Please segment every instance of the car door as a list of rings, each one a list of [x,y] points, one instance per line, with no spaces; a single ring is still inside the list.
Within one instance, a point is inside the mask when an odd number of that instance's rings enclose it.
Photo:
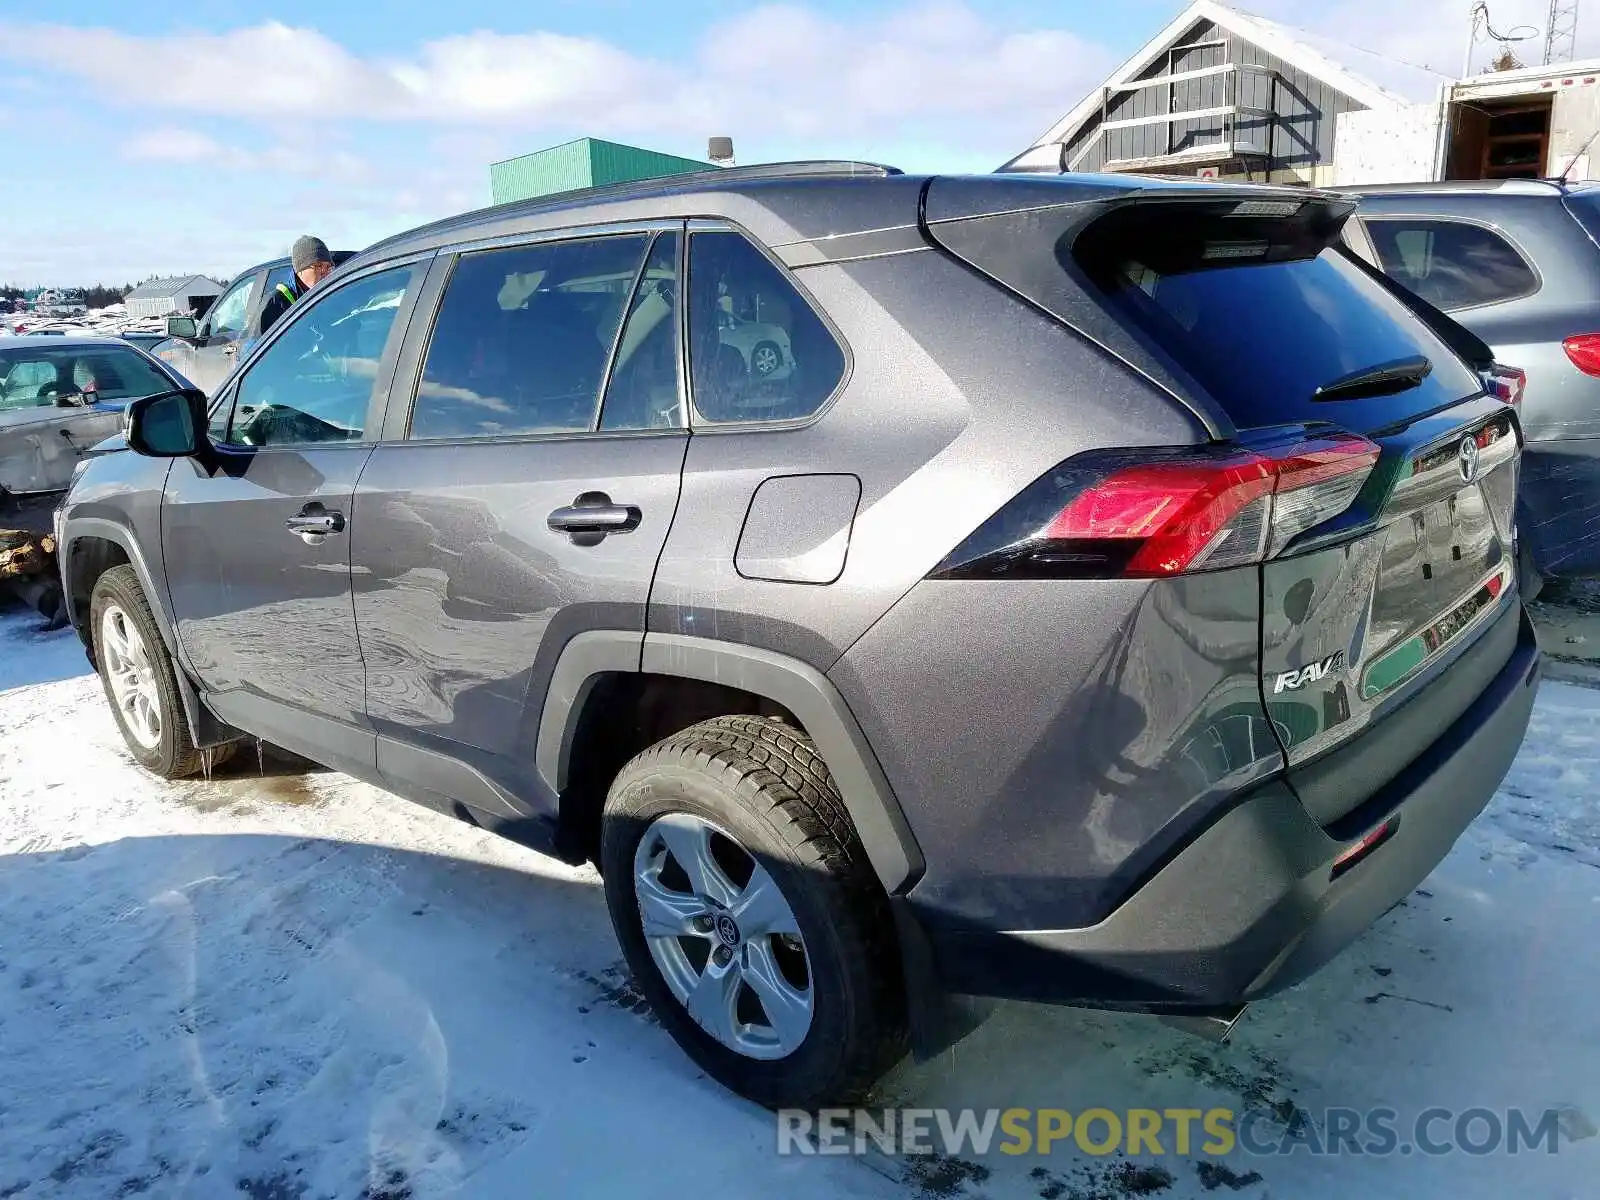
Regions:
[[[357,771],[373,768],[373,741],[364,716],[364,674],[351,605],[350,556],[353,493],[380,424],[396,351],[425,265],[414,262],[376,268],[297,304],[222,396],[211,417],[210,454],[174,463],[163,499],[163,556],[178,637],[222,718],[330,765]]]
[[[239,342],[252,297],[260,279],[260,271],[238,277],[212,305],[200,323],[194,338],[169,338],[152,351],[197,387],[211,396],[235,366]]]
[[[386,430],[359,482],[352,545],[356,621],[366,666],[367,710],[378,737],[378,766],[396,789],[421,799],[459,801],[501,816],[551,815],[554,801],[537,780],[534,749],[542,700],[557,658],[571,637],[598,628],[643,641],[646,606],[656,561],[675,513],[686,443],[679,327],[680,227],[671,223],[441,255],[429,284],[442,292],[430,333],[406,349]]]
[[[250,314],[254,309],[263,273],[255,272],[235,282],[211,308],[198,332],[194,347],[192,382],[208,394],[214,393],[236,366],[239,353],[247,332]]]

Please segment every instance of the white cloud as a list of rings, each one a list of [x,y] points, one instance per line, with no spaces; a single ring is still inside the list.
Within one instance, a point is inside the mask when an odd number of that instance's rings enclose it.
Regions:
[[[124,147],[124,156],[131,160],[164,163],[195,163],[214,162],[226,155],[226,148],[213,139],[196,131],[179,128],[159,128],[136,136]]]
[[[87,79],[143,79],[159,83],[120,90],[120,103],[256,119],[420,121],[572,128],[598,132],[686,136],[758,128],[766,135],[816,136],[869,121],[925,122],[956,116],[964,123],[1035,126],[1046,112],[1091,87],[1113,60],[1108,50],[1063,31],[1006,32],[962,4],[935,2],[871,18],[830,19],[802,7],[774,6],[756,9],[708,30],[697,54],[687,61],[639,56],[604,40],[540,32],[512,34],[481,31],[430,41],[402,60],[361,57],[316,31],[273,22],[218,34],[139,35],[42,23],[0,23],[0,55],[22,63],[50,62]]]

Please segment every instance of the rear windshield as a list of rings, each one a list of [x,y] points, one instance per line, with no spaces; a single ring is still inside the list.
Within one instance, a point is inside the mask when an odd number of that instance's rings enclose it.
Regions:
[[[1482,390],[1473,372],[1396,298],[1321,238],[1277,241],[1257,235],[1268,222],[1254,222],[1248,236],[1224,243],[1206,237],[1211,225],[1198,226],[1192,239],[1180,232],[1184,221],[1170,212],[1158,230],[1150,225],[1151,214],[1117,224],[1097,240],[1091,228],[1086,266],[1113,308],[1130,320],[1216,400],[1239,428],[1324,419],[1364,433],[1442,408]],[[1419,383],[1392,394],[1353,399],[1313,400],[1316,390],[1369,368],[1417,358],[1424,355],[1432,367]]]

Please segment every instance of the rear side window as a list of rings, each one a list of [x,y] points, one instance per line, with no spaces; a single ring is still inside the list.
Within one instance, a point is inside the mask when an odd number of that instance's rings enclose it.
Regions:
[[[591,431],[596,425],[607,368],[622,320],[639,278],[650,237],[642,234],[536,244],[463,255],[453,272],[440,305],[412,415],[410,435],[414,440]]]
[[[1482,390],[1473,372],[1399,301],[1341,252],[1326,246],[1336,234],[1289,228],[1281,235],[1266,221],[1235,226],[1202,219],[1190,223],[1169,208],[1150,206],[1144,212],[1129,208],[1102,220],[1079,240],[1073,250],[1116,311],[1138,328],[1215,399],[1239,428],[1325,420],[1359,432],[1368,432],[1453,403]],[[1391,394],[1334,400],[1312,399],[1319,390],[1370,368],[1414,359],[1421,354],[1431,366],[1420,382]]]
[[[828,328],[778,267],[738,232],[709,231],[694,234],[690,241],[688,294],[691,381],[695,408],[702,422],[791,421],[809,416],[820,409],[841,382],[846,366],[843,350]]]
[[[1509,300],[1533,294],[1540,287],[1537,275],[1515,247],[1500,234],[1481,226],[1453,220],[1373,217],[1365,222],[1384,271],[1436,307],[1449,311]]]

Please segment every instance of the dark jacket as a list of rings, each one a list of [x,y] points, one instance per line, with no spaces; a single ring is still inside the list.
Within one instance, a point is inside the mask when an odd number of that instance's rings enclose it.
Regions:
[[[308,290],[298,277],[292,275],[287,283],[278,283],[262,304],[258,337],[264,336],[280,316]]]

